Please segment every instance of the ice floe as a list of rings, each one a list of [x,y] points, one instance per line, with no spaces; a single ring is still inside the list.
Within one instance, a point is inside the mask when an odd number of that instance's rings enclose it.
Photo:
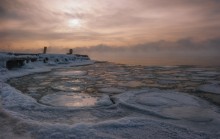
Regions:
[[[127,82],[119,82],[118,84],[119,86],[128,87],[134,88],[144,86],[144,83],[143,83],[139,81],[131,81]]]
[[[84,89],[82,85],[83,84],[76,83],[69,81],[65,82],[58,82],[52,83],[51,87],[54,89],[60,90],[63,91],[68,91],[66,92],[73,91],[82,91]]]
[[[92,97],[89,95],[88,95],[81,93],[68,93],[70,94],[62,93],[59,93],[55,94],[51,94],[47,95],[42,98],[41,98],[40,102],[44,104],[46,104],[51,106],[55,106],[72,107],[79,107],[94,106],[96,104],[97,100],[97,98],[96,97]]]
[[[56,75],[63,76],[83,76],[87,74],[87,72],[85,71],[76,70],[74,71],[65,71],[57,72],[53,73]]]
[[[197,89],[200,91],[211,93],[218,94],[220,94],[220,85],[218,84],[206,84],[201,86]]]
[[[63,68],[49,73],[23,77],[13,81],[17,83],[21,80],[26,83],[17,84],[31,93],[27,95],[3,82],[8,78],[26,75],[35,72],[49,71],[53,68],[40,64],[43,69],[33,67],[32,71],[28,68],[16,71],[5,71],[1,73],[0,90],[0,121],[10,121],[11,125],[0,125],[9,128],[15,129],[20,132],[29,134],[31,137],[43,139],[51,138],[55,139],[62,138],[66,139],[73,138],[156,138],[160,139],[165,138],[171,139],[176,138],[202,139],[207,138],[219,138],[220,116],[219,107],[193,95],[181,92],[147,88],[148,84],[167,87],[170,84],[176,84],[175,89],[184,88],[195,88],[205,82],[212,82],[217,84],[206,84],[199,87],[202,91],[218,94],[219,87],[218,83],[219,75],[205,68],[191,68],[182,72],[175,72],[183,70],[178,67],[147,67],[135,66],[129,67],[110,64],[109,67],[107,63],[105,68],[104,64],[81,67],[72,69],[59,66],[53,66]],[[8,119],[2,119],[1,114],[6,112],[10,118],[18,122],[12,122]],[[39,95],[39,99],[35,99],[35,95]],[[203,74],[210,74],[210,76],[203,76]],[[42,90],[46,92],[38,92]],[[176,77],[180,75],[180,78]]]
[[[144,112],[147,114],[151,114],[158,117],[176,119],[181,119],[199,122],[208,122],[217,121],[219,125],[220,124],[218,118],[219,117],[220,119],[220,114],[216,112],[210,107],[206,104],[205,106],[205,101],[193,96],[187,94],[169,91],[163,91],[155,89],[149,89],[151,90],[134,91],[128,92],[118,95],[118,99],[117,103],[121,104],[123,106],[134,109]]]
[[[116,88],[110,87],[108,88],[100,88],[99,91],[103,93],[114,93],[112,94],[117,93],[115,94],[120,93],[124,92],[124,90]]]
[[[204,71],[202,72],[197,72],[198,75],[208,77],[214,77],[218,75],[220,75],[220,72],[212,71]]]
[[[170,80],[159,80],[158,83],[161,84],[166,84],[164,85],[169,84],[173,84],[180,83],[178,81]]]

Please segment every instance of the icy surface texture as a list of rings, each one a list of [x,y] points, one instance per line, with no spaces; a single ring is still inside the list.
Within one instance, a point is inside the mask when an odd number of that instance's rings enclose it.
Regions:
[[[71,93],[67,94],[65,93],[62,93],[58,94],[51,94],[47,95],[42,98],[41,98],[40,102],[44,104],[47,104],[52,106],[56,106],[71,107],[79,107],[88,106],[92,106],[96,104],[97,98],[89,96],[90,95],[83,94]]]
[[[169,91],[163,91],[155,89],[149,89],[151,90],[146,90],[134,92],[133,91],[125,93],[122,94],[117,97],[120,104],[126,107],[141,111],[146,113],[152,115],[163,118],[172,119],[177,119],[196,122],[210,122],[214,124],[215,122],[215,124],[219,122],[218,118],[220,116],[219,113],[215,112],[216,109],[208,105],[208,103],[196,97],[187,94]]]
[[[199,87],[199,90],[205,92],[213,93],[218,94],[220,94],[220,85],[218,84],[205,84],[207,85],[203,85]]]
[[[220,111],[219,106],[213,104],[210,98],[219,98],[219,89],[220,75],[218,69],[187,66],[146,67],[142,66],[132,66],[120,65],[109,63],[97,63],[97,64],[79,67],[67,67],[55,69],[51,71],[51,67],[43,70],[37,69],[33,66],[35,72],[46,71],[50,72],[30,75],[11,79],[7,82],[13,86],[3,83],[6,78],[16,77],[32,73],[28,67],[20,71],[16,71],[12,72],[4,71],[0,85],[0,99],[1,103],[0,110],[0,124],[2,120],[5,128],[13,129],[13,132],[23,133],[35,138],[45,139],[49,138],[58,139],[62,138],[66,139],[73,138],[156,138],[161,139],[166,138],[171,139],[176,138],[180,139],[189,138],[195,139],[206,138],[219,138],[220,134]]]

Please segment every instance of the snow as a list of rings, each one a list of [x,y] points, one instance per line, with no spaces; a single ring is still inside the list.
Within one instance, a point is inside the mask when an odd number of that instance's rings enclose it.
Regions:
[[[73,66],[77,66],[84,65],[92,64],[95,62],[93,61],[75,61],[77,62],[72,62],[68,64],[64,65],[56,64],[56,66],[51,66],[46,63],[38,62],[29,63],[25,65],[25,66],[21,68],[8,71],[9,70],[4,69],[2,73],[1,71],[1,76],[0,80],[3,81],[5,81],[11,78],[19,77],[35,73],[48,72],[52,70],[53,69],[57,68],[61,68]],[[27,67],[32,67],[30,68],[25,68]]]
[[[132,139],[137,138],[141,138],[152,139],[150,138],[163,139],[165,138],[170,139],[193,139],[218,138],[218,136],[213,134],[208,135],[202,132],[198,132],[192,131],[188,129],[180,127],[174,125],[161,122],[152,120],[147,120],[143,118],[132,118],[130,117],[117,120],[102,122],[94,125],[90,124],[82,123],[71,126],[56,124],[52,125],[48,124],[42,124],[40,125],[35,123],[31,123],[30,125],[19,123],[17,123],[17,126],[20,126],[20,130],[27,128],[31,129],[29,133],[35,138],[46,139],[58,139],[63,138],[61,139],[83,138],[92,138],[101,139],[105,138],[110,139],[121,138]]]
[[[215,112],[207,108],[198,107],[194,106],[183,106],[181,107],[177,107],[167,108],[163,109],[163,112],[161,113],[164,113],[169,117],[179,118],[194,122],[206,123],[211,122],[213,122],[211,121],[215,119],[211,117],[215,117]]]
[[[190,121],[202,122],[206,122],[217,121],[219,125],[219,122],[220,114],[216,112],[211,108],[207,106],[209,105],[204,105],[204,101],[196,97],[182,93],[175,92],[169,91],[163,91],[155,89],[149,89],[151,90],[133,91],[124,93],[117,96],[117,103],[118,103],[123,106],[127,107],[131,109],[135,109],[143,112],[147,114],[150,114],[159,117],[174,119],[182,119]]]
[[[86,138],[154,138],[161,139],[165,138],[170,139],[178,138],[182,139],[187,138],[192,139],[219,138],[220,117],[219,108],[202,99],[192,95],[175,91],[167,90],[153,89],[145,88],[139,88],[146,85],[145,78],[152,79],[157,76],[151,74],[144,76],[141,81],[128,76],[128,72],[120,68],[119,75],[116,70],[112,74],[125,76],[125,81],[114,82],[105,75],[101,78],[106,78],[106,82],[100,81],[96,92],[91,88],[84,88],[84,86],[92,85],[84,81],[84,76],[92,81],[97,79],[93,77],[87,77],[89,73],[83,70],[66,71],[62,71],[63,68],[67,68],[73,66],[94,63],[91,61],[79,61],[77,62],[72,62],[61,65],[55,62],[41,63],[43,62],[28,63],[22,68],[8,71],[2,68],[0,74],[0,138],[8,137],[13,138],[19,138],[16,132],[20,133],[21,138],[35,138],[46,139],[51,138],[55,139]],[[8,79],[36,73],[50,71],[55,68],[62,68],[59,72],[57,71],[46,76],[42,75],[33,78],[46,81],[38,84],[50,84],[47,80],[47,76],[54,76],[62,78],[70,77],[74,76],[77,79],[70,81],[59,81],[51,83],[51,88],[56,89],[61,91],[55,93],[47,94],[38,100],[30,97],[36,94],[40,87],[27,87],[28,91],[32,95],[28,96],[4,82]],[[218,84],[207,84],[199,87],[203,91],[218,94],[220,88]],[[157,79],[164,79],[159,81],[162,84],[170,84],[185,80],[186,79],[168,78],[164,75]],[[215,72],[207,72],[199,68],[188,70],[195,72],[203,72],[211,76],[200,76],[207,79],[218,73]],[[176,67],[160,67],[155,68],[148,68],[153,70],[158,69],[171,69]],[[85,89],[90,90],[90,93],[81,93]],[[99,93],[99,96],[92,94]],[[97,73],[98,76],[103,73]],[[14,129],[11,131],[6,129]],[[114,87],[112,83],[116,84]]]
[[[62,139],[77,138],[95,138],[100,139],[105,138],[109,139],[122,138],[130,139],[137,138],[142,138],[151,139],[149,138],[164,139],[162,138],[172,139],[176,138],[181,139],[187,138],[188,139],[202,139],[211,137],[216,138],[218,137],[214,135],[208,135],[201,132],[190,131],[190,130],[169,124],[168,124],[161,122],[151,120],[147,120],[143,118],[124,118],[118,120],[110,121],[99,123],[95,125],[87,124],[83,123],[72,126],[56,125],[49,125],[39,126],[37,131],[32,131],[36,137],[43,139],[51,138],[56,139],[64,138]]]
[[[4,98],[4,101],[2,101],[2,104],[5,106],[9,108],[10,107],[14,107],[27,108],[27,109],[32,107],[37,104],[36,100],[26,95],[25,95],[19,91],[11,87],[5,83],[3,83],[3,87],[1,89],[1,96],[3,100]]]
[[[62,65],[58,63],[51,61],[48,62],[53,62],[54,64],[52,67],[50,63],[43,63],[42,61],[32,62],[26,63],[23,67],[11,70],[7,70],[7,69],[1,67],[0,74],[1,74],[0,79],[0,85],[1,97],[5,98],[4,105],[8,107],[15,107],[15,106],[23,108],[34,107],[33,105],[39,105],[36,101],[36,100],[30,97],[25,95],[19,91],[9,86],[8,84],[4,83],[6,81],[11,78],[19,77],[35,73],[47,72],[53,70],[51,69],[60,68],[74,66],[86,65],[95,63],[93,62],[95,61],[87,60],[82,60],[74,61],[70,60],[68,64]],[[45,55],[41,55],[41,57],[50,57],[61,59],[67,58],[71,58],[74,56],[65,55],[53,54],[55,55],[49,54]],[[0,58],[3,59],[8,59],[16,57],[21,57],[23,56],[18,56],[3,54],[5,53],[0,53]],[[36,91],[36,88],[29,88],[30,94],[32,91],[32,93]],[[35,77],[38,78],[46,78],[43,76]],[[82,74],[79,72],[74,72],[74,74]],[[26,57],[28,56],[24,56],[22,57]]]
[[[161,139],[165,138],[169,139],[178,138],[187,138],[191,139],[198,138],[204,138],[208,137],[206,135],[202,133],[198,133],[182,128],[161,122],[143,119],[141,118],[124,118],[126,119],[122,119],[115,121],[111,121],[104,123],[102,123],[95,127],[95,131],[99,130],[98,135],[104,138],[106,137],[113,138],[154,138]],[[101,129],[101,134],[100,132]]]
[[[218,84],[207,84],[200,86],[198,89],[199,91],[211,93],[218,94],[220,94],[220,85]]]

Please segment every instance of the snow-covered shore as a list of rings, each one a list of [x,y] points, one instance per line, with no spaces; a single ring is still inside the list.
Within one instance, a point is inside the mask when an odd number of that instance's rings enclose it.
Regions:
[[[74,66],[78,66],[85,65],[94,64],[94,61],[90,60],[74,59],[74,61],[70,60],[69,62],[65,63],[55,62],[51,60],[50,60],[45,63],[42,60],[40,61],[26,63],[24,66],[10,70],[0,66],[0,124],[0,138],[3,139],[7,139],[11,138],[11,139],[15,138],[18,139],[29,138],[33,138],[27,133],[25,133],[20,135],[20,133],[17,134],[16,131],[13,131],[13,128],[17,128],[17,123],[26,123],[19,118],[13,117],[13,112],[7,110],[2,107],[2,96],[5,92],[8,96],[12,92],[16,93],[10,95],[18,95],[18,97],[15,97],[16,101],[20,101],[24,104],[26,103],[25,102],[23,98],[21,96],[19,100],[19,95],[23,94],[22,93],[18,93],[20,92],[5,82],[9,79],[19,77],[36,73],[48,72],[52,70],[52,69],[61,68],[66,68]],[[12,59],[16,57],[14,56],[3,54],[1,53],[1,61],[3,60]],[[71,56],[65,55],[51,55],[56,58],[58,59],[62,58],[59,56],[65,57],[63,58],[68,58]],[[44,55],[43,57],[50,57],[49,53],[48,55]],[[21,56],[19,57],[25,58],[28,56]],[[34,58],[37,56],[33,56]],[[27,98],[30,99],[31,101],[31,98]],[[25,107],[27,106],[26,104]]]
[[[0,81],[3,82],[11,78],[19,77],[31,74],[37,73],[48,72],[52,70],[52,69],[61,68],[67,68],[73,66],[77,66],[93,64],[95,62],[91,60],[87,60],[89,61],[79,61],[73,62],[66,64],[61,64],[49,63],[35,62],[27,64],[21,68],[18,68],[13,70],[1,69],[0,77]]]
[[[23,67],[15,70],[2,70],[1,74],[0,95],[0,138],[4,139],[11,138],[22,138],[53,139],[92,138],[106,138],[110,139],[117,138],[152,138],[161,139],[165,138],[172,139],[182,139],[186,138],[193,139],[198,139],[211,138],[218,139],[220,135],[219,128],[220,124],[220,120],[219,108],[209,104],[208,102],[197,97],[173,91],[166,91],[158,89],[151,89],[147,88],[138,90],[128,91],[111,87],[106,87],[99,90],[105,94],[114,93],[120,93],[111,98],[115,103],[113,104],[108,95],[103,95],[95,106],[82,108],[78,107],[56,107],[44,105],[38,102],[33,98],[24,94],[10,85],[5,83],[8,79],[18,77],[35,73],[46,72],[56,68],[68,68],[72,66],[90,64],[94,61],[79,61],[66,64],[58,64],[50,62],[46,63],[40,62],[29,63]],[[127,85],[124,83],[118,84],[124,87],[139,87],[143,84],[133,81],[129,81]],[[56,70],[55,74],[61,77],[77,73],[63,72],[57,72]],[[52,104],[50,97],[58,97],[52,94],[44,97],[42,100]],[[121,68],[121,71],[113,71],[117,74],[126,74]],[[79,76],[85,76],[84,72],[79,72]]]

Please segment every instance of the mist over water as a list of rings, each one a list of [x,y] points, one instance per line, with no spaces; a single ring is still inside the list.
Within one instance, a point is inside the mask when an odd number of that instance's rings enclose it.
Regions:
[[[158,41],[145,43],[141,44],[122,46],[114,46],[103,44],[93,46],[83,47],[78,47],[74,48],[64,47],[57,45],[51,45],[47,46],[48,48],[48,53],[60,53],[64,54],[68,52],[71,48],[74,54],[84,54],[88,55],[93,60],[114,62],[115,63],[134,65],[158,66],[181,65],[186,65],[209,66],[220,66],[220,60],[219,62],[220,56],[219,54],[220,50],[220,39],[218,38],[214,39],[210,39],[202,41],[196,41],[190,38],[185,38],[175,41]],[[42,48],[34,49],[25,49],[21,48],[17,49],[13,48],[9,49],[10,48],[6,47],[0,47],[0,51],[9,52],[14,52],[37,53],[42,53],[43,49]]]
[[[156,66],[184,65],[185,65],[212,66],[219,66],[220,64],[218,60],[217,61],[218,57],[211,56],[209,57],[205,57],[199,56],[200,57],[193,56],[195,57],[181,56],[177,56],[169,55],[169,54],[165,56],[151,56],[147,54],[135,55],[137,54],[119,53],[101,53],[103,54],[96,53],[92,53],[90,54],[89,54],[91,58],[95,60],[106,61],[123,64],[134,65]]]
[[[219,39],[215,39],[198,42],[194,41],[190,39],[182,39],[175,42],[165,41],[161,41],[130,46],[116,47],[104,45],[100,45],[87,48],[86,47],[76,48],[74,50],[76,53],[87,54],[93,59],[103,61],[108,61],[117,63],[137,65],[146,65],[150,66],[155,65],[191,65],[214,66],[220,66],[220,60],[219,62],[220,56],[219,54],[220,50],[220,43]]]

